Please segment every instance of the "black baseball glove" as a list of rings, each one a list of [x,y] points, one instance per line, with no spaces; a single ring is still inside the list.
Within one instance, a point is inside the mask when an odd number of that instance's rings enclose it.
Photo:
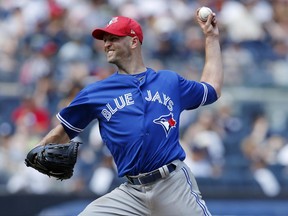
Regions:
[[[44,145],[41,145],[34,148],[27,154],[25,161],[26,166],[29,167],[29,166],[44,174],[57,178],[58,180],[69,179],[73,174],[74,166],[77,160],[78,149],[80,142],[70,141],[69,143],[63,144],[57,144],[53,143]]]

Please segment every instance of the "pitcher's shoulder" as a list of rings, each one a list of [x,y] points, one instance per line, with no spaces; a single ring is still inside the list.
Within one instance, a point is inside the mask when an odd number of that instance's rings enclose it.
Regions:
[[[173,77],[175,78],[179,76],[180,75],[176,72],[171,70],[165,69],[161,70],[155,71],[156,74],[161,77]]]

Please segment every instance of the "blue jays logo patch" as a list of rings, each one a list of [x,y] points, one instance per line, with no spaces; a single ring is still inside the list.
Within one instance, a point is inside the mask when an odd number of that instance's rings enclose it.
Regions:
[[[166,134],[166,138],[167,137],[172,128],[176,127],[176,123],[177,123],[173,117],[173,113],[169,113],[168,115],[163,115],[158,118],[153,120],[153,122],[162,126]]]

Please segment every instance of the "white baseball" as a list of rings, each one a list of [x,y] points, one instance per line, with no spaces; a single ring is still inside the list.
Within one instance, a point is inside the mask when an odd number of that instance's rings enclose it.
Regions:
[[[205,22],[207,21],[208,17],[212,12],[212,10],[210,8],[206,7],[201,7],[198,13],[200,19]]]

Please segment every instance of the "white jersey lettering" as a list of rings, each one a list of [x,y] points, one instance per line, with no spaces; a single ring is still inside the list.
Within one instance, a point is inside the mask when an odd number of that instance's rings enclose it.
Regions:
[[[173,108],[174,104],[172,100],[169,100],[167,108],[170,110],[168,111],[173,111]]]
[[[121,102],[121,106],[119,103],[118,99],[116,97],[114,100],[115,103],[117,108],[120,109],[124,108],[126,104],[124,100],[123,96],[120,96],[119,98]]]
[[[162,92],[162,96],[158,91],[153,95],[151,91],[152,90],[147,90],[147,97],[146,95],[145,100],[149,102],[149,101],[154,102],[158,101],[159,104],[163,104],[165,106],[170,110],[168,111],[173,111],[174,102],[172,101],[170,97],[163,93]]]
[[[147,101],[151,101],[152,99],[152,95],[150,90],[147,90],[147,97],[145,97],[146,102]]]
[[[132,97],[132,93],[127,93],[129,94],[124,94],[125,99],[127,107],[129,105],[135,104],[134,103],[134,101]]]
[[[162,102],[159,92],[157,91],[153,97],[152,101],[156,101],[157,100],[161,105],[162,103]]]
[[[113,115],[115,113],[119,110],[116,108],[113,109],[109,103],[107,104],[106,105],[106,106]]]
[[[101,112],[101,114],[105,117],[107,121],[109,121],[112,115],[111,112],[110,113],[107,109],[103,109]]]
[[[107,109],[103,109],[101,112],[101,113],[105,118],[108,122],[114,114],[118,111],[122,109],[127,106],[135,104],[134,103],[134,99],[133,101],[132,93],[128,93],[123,95],[122,95],[117,98],[115,98],[113,99],[114,103],[113,104],[107,103],[106,105]]]
[[[166,107],[167,105],[167,103],[170,99],[170,97],[165,95],[163,92],[164,104]]]

